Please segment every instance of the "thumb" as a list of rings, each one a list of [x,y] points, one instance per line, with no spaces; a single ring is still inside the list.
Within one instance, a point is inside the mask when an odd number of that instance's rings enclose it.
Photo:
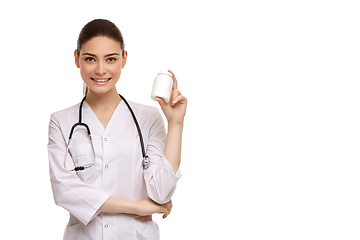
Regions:
[[[159,103],[161,108],[163,109],[166,105],[165,101],[161,98],[160,97],[156,97],[155,100]]]

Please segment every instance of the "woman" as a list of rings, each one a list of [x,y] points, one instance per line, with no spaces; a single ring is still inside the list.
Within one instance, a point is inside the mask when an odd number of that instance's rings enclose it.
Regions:
[[[64,234],[64,239],[159,239],[159,230],[151,215],[155,213],[163,214],[163,219],[168,216],[172,208],[171,197],[175,189],[177,180],[181,177],[179,168],[181,155],[181,146],[183,123],[188,100],[178,91],[176,78],[173,73],[173,88],[170,102],[166,103],[160,98],[156,98],[168,122],[167,135],[160,112],[156,108],[129,102],[140,127],[147,156],[150,161],[148,168],[143,168],[143,158],[137,129],[129,108],[118,93],[115,86],[126,63],[128,53],[124,49],[124,42],[120,31],[111,21],[97,19],[86,24],[80,33],[76,50],[74,54],[76,66],[80,69],[81,77],[86,85],[85,100],[81,106],[81,121],[89,126],[91,133],[93,146],[88,137],[86,127],[80,125],[75,128],[68,149],[67,143],[72,126],[79,121],[80,103],[72,107],[52,114],[49,127],[49,142],[48,146],[51,182],[55,203],[70,212],[70,219]],[[92,166],[93,158],[96,162]],[[70,171],[76,169],[80,171]]]

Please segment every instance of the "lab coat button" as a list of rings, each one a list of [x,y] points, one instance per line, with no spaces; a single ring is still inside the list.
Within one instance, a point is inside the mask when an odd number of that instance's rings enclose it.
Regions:
[[[109,168],[108,167],[108,165],[105,165],[105,169]]]
[[[106,224],[105,223],[104,228],[108,228],[108,225]]]
[[[104,138],[104,141],[107,141],[107,138]]]

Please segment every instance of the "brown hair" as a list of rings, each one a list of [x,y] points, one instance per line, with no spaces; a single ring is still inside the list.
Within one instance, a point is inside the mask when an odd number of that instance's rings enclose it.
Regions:
[[[108,20],[102,19],[95,19],[86,24],[82,29],[79,35],[77,42],[77,51],[79,55],[81,48],[83,44],[95,37],[100,37],[100,36],[109,38],[119,42],[121,46],[122,51],[122,55],[124,56],[124,52],[125,44],[123,39],[122,34],[118,27],[115,24]]]
[[[93,38],[102,36],[103,37],[107,37],[116,41],[119,42],[122,50],[122,56],[124,56],[124,51],[125,45],[122,34],[118,27],[115,24],[108,20],[102,19],[94,19],[86,24],[82,29],[80,32],[77,42],[77,53],[79,56],[82,45]],[[84,83],[84,90],[83,88],[84,95],[87,95],[88,89],[88,88]]]

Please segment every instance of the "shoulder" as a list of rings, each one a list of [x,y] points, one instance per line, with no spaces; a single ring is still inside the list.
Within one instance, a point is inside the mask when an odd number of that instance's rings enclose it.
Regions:
[[[134,112],[142,115],[146,115],[148,116],[160,114],[159,110],[155,107],[138,103],[132,101],[128,101],[129,105],[130,105]]]
[[[155,107],[137,103],[132,101],[128,101],[129,104],[137,118],[142,122],[154,122],[158,120],[162,120],[162,117],[160,112],[158,108]]]
[[[70,118],[68,117],[78,113],[78,110],[80,103],[79,103],[75,105],[62,110],[57,111],[53,113],[52,113],[50,117],[51,121],[53,121],[57,122],[62,120],[65,119]]]

